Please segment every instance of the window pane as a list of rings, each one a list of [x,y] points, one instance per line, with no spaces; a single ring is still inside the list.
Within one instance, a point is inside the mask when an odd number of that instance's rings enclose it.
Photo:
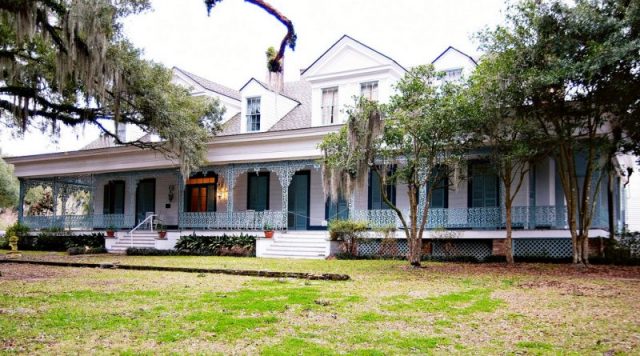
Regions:
[[[337,123],[338,117],[338,88],[327,88],[322,90],[322,118],[324,124],[330,124]]]
[[[260,97],[253,98],[247,98],[247,131],[260,131]]]
[[[378,100],[378,83],[379,82],[375,81],[374,82],[370,82],[364,83],[361,84],[361,95],[367,99],[369,100],[376,101]]]

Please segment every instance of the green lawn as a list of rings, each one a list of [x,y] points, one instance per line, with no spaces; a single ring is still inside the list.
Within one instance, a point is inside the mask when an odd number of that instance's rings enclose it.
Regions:
[[[99,256],[68,257],[58,254],[35,253],[24,257],[95,262],[104,261],[135,264],[347,273],[353,278],[347,282],[284,280],[223,275],[67,268],[0,264],[0,353],[109,353],[132,354],[182,353],[225,354],[345,354],[366,355],[399,354],[601,354],[608,351],[623,354],[640,354],[640,318],[637,311],[640,298],[640,270],[598,267],[587,271],[577,271],[568,266],[548,265],[519,265],[512,269],[499,265],[431,264],[420,270],[408,269],[403,261],[305,261],[210,257],[145,257]]]

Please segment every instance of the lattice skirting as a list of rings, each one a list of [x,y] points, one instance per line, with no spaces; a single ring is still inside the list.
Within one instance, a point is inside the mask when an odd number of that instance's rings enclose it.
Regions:
[[[567,238],[563,238],[559,239],[514,239],[514,256],[518,257],[541,257],[564,258],[571,257],[573,256],[571,239]]]
[[[541,257],[564,258],[572,256],[572,247],[570,239],[550,239],[537,238],[533,239],[514,239],[514,255],[517,257]],[[431,256],[437,257],[454,256],[473,256],[480,260],[492,255],[492,240],[488,239],[462,240],[448,242],[444,241],[431,241]],[[408,245],[406,239],[365,239],[358,242],[358,255],[365,256],[396,257],[406,256],[408,252]],[[427,246],[430,240],[424,240],[423,245]]]

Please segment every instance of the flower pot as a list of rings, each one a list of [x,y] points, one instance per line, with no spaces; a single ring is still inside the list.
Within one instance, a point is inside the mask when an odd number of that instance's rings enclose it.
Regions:
[[[264,233],[265,238],[272,238],[274,234],[274,231],[272,230],[265,230]]]
[[[165,239],[166,237],[167,231],[158,231],[158,239]]]
[[[110,238],[114,238],[115,236],[115,231],[111,230],[107,230],[106,232],[106,236]]]

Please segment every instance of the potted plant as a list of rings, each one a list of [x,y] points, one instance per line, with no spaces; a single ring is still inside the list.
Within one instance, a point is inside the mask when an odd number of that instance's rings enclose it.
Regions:
[[[265,238],[272,238],[274,234],[274,229],[269,223],[265,223],[263,227],[264,233]]]
[[[110,225],[106,230],[106,234],[108,238],[114,238],[115,236],[115,227],[112,225]]]
[[[157,225],[158,239],[166,239],[167,230],[165,225],[164,225],[160,223]]]

